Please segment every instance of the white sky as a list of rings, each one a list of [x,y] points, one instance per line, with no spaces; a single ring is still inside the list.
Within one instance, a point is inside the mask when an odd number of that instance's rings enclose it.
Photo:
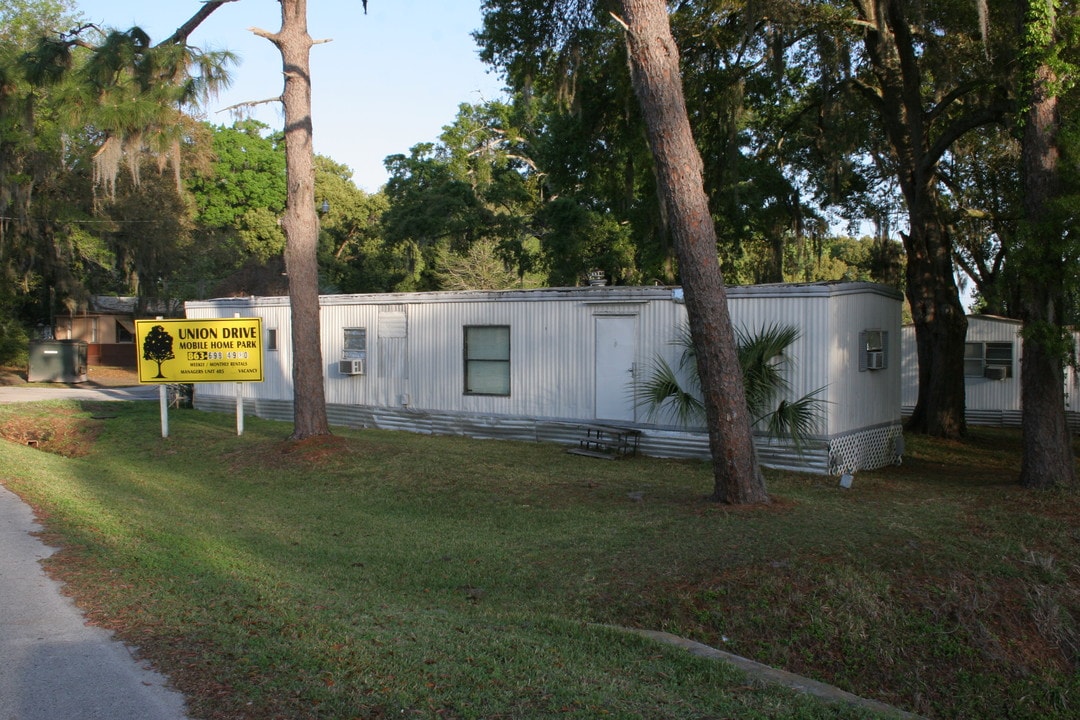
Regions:
[[[308,31],[312,38],[333,40],[311,48],[315,151],[352,168],[357,186],[372,193],[387,181],[383,160],[388,154],[407,153],[414,144],[437,140],[443,126],[453,122],[459,105],[501,98],[503,82],[478,60],[478,49],[470,33],[480,27],[479,0],[369,0],[368,14],[364,16],[361,0],[308,0]],[[282,90],[281,58],[273,44],[247,31],[252,25],[273,32],[281,28],[280,4],[275,0],[239,0],[219,8],[190,38],[190,44],[206,49],[228,49],[240,56],[240,64],[233,69],[233,86],[208,108],[207,121],[230,126],[234,117],[218,111],[233,104],[279,96]],[[200,0],[74,0],[87,21],[124,29],[138,24],[158,43],[199,10]],[[283,122],[277,103],[258,106],[252,116],[277,130]]]

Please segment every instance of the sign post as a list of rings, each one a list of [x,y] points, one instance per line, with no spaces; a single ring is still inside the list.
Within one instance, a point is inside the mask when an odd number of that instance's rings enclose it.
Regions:
[[[244,416],[243,383],[237,381],[236,386],[236,407],[235,405],[236,419],[237,435],[242,436],[244,429]],[[239,313],[234,313],[234,318],[240,318]],[[259,334],[261,338],[261,330]]]
[[[161,430],[161,436],[166,439],[169,435],[168,412],[168,397],[167,388],[164,384],[159,386],[159,399]]]
[[[237,435],[243,434],[242,382],[263,382],[263,343],[261,318],[236,318],[135,320],[139,383],[160,384],[162,423],[162,437],[168,437],[167,404],[167,385],[207,382],[237,382]]]

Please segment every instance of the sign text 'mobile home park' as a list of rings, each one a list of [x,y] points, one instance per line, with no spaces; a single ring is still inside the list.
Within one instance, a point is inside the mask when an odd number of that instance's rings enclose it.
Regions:
[[[261,318],[220,318],[216,319],[160,319],[135,321],[138,347],[138,374],[140,383],[263,382],[263,344]]]

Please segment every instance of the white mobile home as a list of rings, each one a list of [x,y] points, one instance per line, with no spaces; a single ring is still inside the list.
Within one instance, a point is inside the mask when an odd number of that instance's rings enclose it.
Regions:
[[[970,315],[965,344],[964,378],[965,384],[965,417],[968,424],[1008,427],[1020,427],[1022,411],[1020,372],[1022,360],[1022,321],[990,315]],[[918,399],[918,361],[914,326],[907,325],[902,328],[902,411],[905,417],[911,414]],[[1080,380],[1074,368],[1067,366],[1065,376],[1066,409],[1070,426],[1080,426]],[[1073,332],[1074,348],[1080,338],[1080,333]]]
[[[591,426],[614,426],[632,431],[643,454],[672,457],[708,457],[707,436],[703,430],[655,422],[634,401],[634,390],[658,356],[676,367],[681,350],[675,341],[687,319],[681,289],[660,287],[590,287],[561,289],[445,292],[322,296],[321,329],[328,414],[331,424],[576,444]],[[900,450],[900,293],[868,282],[729,287],[729,304],[735,325],[751,332],[776,324],[794,324],[802,335],[790,349],[789,382],[793,399],[821,388],[822,417],[815,441],[798,453],[787,443],[760,436],[757,447],[763,464],[819,472],[852,472],[898,461]],[[292,419],[290,311],[287,297],[248,297],[188,302],[188,318],[259,316],[267,333],[263,382],[242,385],[245,409],[265,418]],[[196,386],[195,405],[204,410],[230,410],[235,402],[236,385],[217,383]]]

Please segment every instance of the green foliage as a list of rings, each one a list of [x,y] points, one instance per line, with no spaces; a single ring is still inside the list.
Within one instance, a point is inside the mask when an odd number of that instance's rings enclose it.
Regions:
[[[1035,0],[1024,3],[1023,39],[1021,44],[1020,63],[1025,78],[1032,78],[1044,67],[1051,72],[1050,81],[1045,90],[1055,97],[1065,93],[1075,85],[1077,73],[1080,69],[1075,53],[1077,48],[1075,35],[1079,22],[1074,14],[1063,13],[1064,3],[1059,0]],[[1026,115],[1031,106],[1030,88],[1026,88],[1018,109],[1018,116],[1022,117]],[[1061,42],[1067,38],[1074,42]]]
[[[284,251],[286,241],[279,222],[279,215],[269,208],[257,207],[249,207],[242,215],[237,218],[235,226],[241,254],[259,263],[265,263],[273,257],[281,255]]]
[[[506,264],[499,255],[497,246],[494,241],[482,240],[471,245],[465,254],[455,253],[445,244],[437,244],[435,259],[435,274],[441,289],[448,290],[484,290],[507,289],[521,286],[517,275],[507,269]]]
[[[207,170],[195,174],[187,181],[187,188],[195,197],[199,221],[211,228],[236,228],[242,225],[242,215],[253,210],[265,210],[275,216],[283,212],[285,204],[285,154],[279,136],[270,135],[265,124],[252,120],[235,122],[231,127],[210,126],[212,159]]]
[[[795,326],[770,325],[753,334],[742,328],[736,329],[736,341],[748,409],[754,426],[762,427],[771,437],[790,438],[797,447],[809,440],[818,429],[821,421],[821,400],[817,397],[823,389],[817,389],[797,399],[789,399],[791,388],[787,378],[790,359],[787,352],[800,336]],[[704,408],[693,343],[688,328],[684,327],[676,343],[681,352],[677,371],[662,356],[655,359],[647,377],[635,390],[635,403],[652,417],[665,415],[681,424],[703,424]]]
[[[143,30],[103,31],[68,14],[69,2],[21,2],[5,3],[0,40],[0,229],[7,245],[0,271],[22,296],[20,306],[28,317],[50,319],[56,313],[83,309],[90,294],[119,292],[149,298],[161,295],[175,273],[189,269],[182,257],[188,251],[190,211],[179,189],[179,147],[199,133],[182,108],[191,108],[223,81],[231,57],[226,53],[204,53],[179,41],[154,46]],[[167,165],[174,171],[168,179],[162,173]]]
[[[28,360],[29,337],[24,326],[13,314],[10,307],[0,304],[0,366],[15,367],[25,367]]]
[[[574,286],[583,284],[588,270],[602,270],[615,284],[633,284],[637,279],[634,267],[634,248],[631,235],[632,229],[611,214],[588,209],[569,198],[559,198],[545,206],[540,216],[544,229],[541,235],[542,258],[547,270],[550,284],[556,286]]]
[[[902,245],[897,241],[884,237],[874,238],[866,236],[859,238],[846,236],[808,238],[803,242],[786,244],[784,255],[784,282],[852,281],[876,282],[902,289],[905,263]]]
[[[75,25],[75,2],[71,0],[6,0],[0,7],[0,44],[5,45],[11,44],[27,49],[42,36],[61,28],[67,28]]]
[[[412,246],[423,255],[423,264],[434,269],[438,246],[455,254],[465,257],[475,243],[493,242],[506,269],[522,279],[537,266],[531,249],[533,215],[538,205],[537,181],[510,107],[497,101],[478,105],[461,105],[454,123],[444,128],[439,143],[422,143],[413,147],[409,156],[393,154],[385,162],[391,177],[384,189],[390,204],[382,219],[385,237],[390,245]],[[439,288],[437,276],[429,272],[414,274],[422,289]]]

